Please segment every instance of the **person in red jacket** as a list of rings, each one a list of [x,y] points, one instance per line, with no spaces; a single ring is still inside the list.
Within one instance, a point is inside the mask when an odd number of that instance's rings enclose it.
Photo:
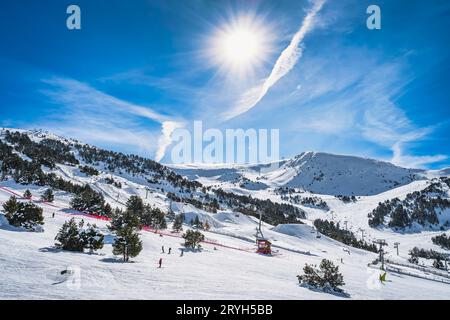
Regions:
[[[159,268],[163,267],[162,266],[162,258],[160,258],[159,261]]]

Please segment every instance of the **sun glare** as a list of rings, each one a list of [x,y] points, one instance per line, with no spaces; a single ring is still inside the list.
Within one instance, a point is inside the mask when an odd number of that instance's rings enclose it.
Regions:
[[[256,69],[266,60],[270,50],[271,34],[266,26],[252,15],[238,17],[224,24],[214,32],[209,45],[210,49],[209,54],[214,64],[222,71],[233,76],[248,76],[255,73]]]
[[[230,63],[235,63],[239,64],[244,63],[251,63],[251,60],[257,58],[258,54],[261,50],[261,42],[257,35],[253,34],[248,30],[243,29],[241,30],[236,30],[224,36],[223,43],[223,53],[226,59],[228,59]]]

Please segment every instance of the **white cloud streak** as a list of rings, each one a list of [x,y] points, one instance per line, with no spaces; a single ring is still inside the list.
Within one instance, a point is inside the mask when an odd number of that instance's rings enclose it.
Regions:
[[[51,87],[41,91],[56,103],[66,107],[65,112],[52,117],[57,119],[58,124],[53,123],[52,127],[61,133],[69,134],[92,141],[128,145],[133,145],[146,152],[155,152],[155,160],[160,161],[163,157],[167,148],[171,141],[171,135],[174,129],[181,126],[181,122],[176,121],[147,107],[139,105],[122,100],[98,90],[85,83],[72,79],[54,77],[54,78],[42,80]],[[161,134],[157,139],[154,133],[142,127],[139,121],[141,117],[161,124]],[[155,151],[153,140],[158,142]]]
[[[316,0],[304,19],[302,24],[291,40],[290,44],[282,52],[278,58],[268,78],[266,78],[262,84],[246,91],[236,105],[230,110],[224,113],[223,117],[227,120],[231,119],[252,109],[267,93],[272,86],[276,84],[279,80],[290,72],[301,56],[302,52],[301,48],[299,47],[306,34],[313,29],[316,15],[321,9],[326,0]]]

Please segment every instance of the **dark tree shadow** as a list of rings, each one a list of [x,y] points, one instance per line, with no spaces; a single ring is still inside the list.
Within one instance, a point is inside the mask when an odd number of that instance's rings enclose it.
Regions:
[[[122,260],[124,259],[115,258],[104,258],[100,260],[101,262],[110,263],[134,263],[134,261],[129,261],[127,262]]]
[[[317,288],[309,285],[303,284],[299,284],[300,287],[306,288],[312,291],[320,293],[325,293],[339,297],[345,298],[349,298],[351,297],[350,294],[347,293],[343,291],[338,291],[328,288]]]

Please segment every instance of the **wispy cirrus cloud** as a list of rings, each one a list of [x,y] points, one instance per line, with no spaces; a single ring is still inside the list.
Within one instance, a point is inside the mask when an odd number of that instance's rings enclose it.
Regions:
[[[161,160],[169,143],[171,134],[181,123],[164,114],[159,113],[148,107],[132,103],[115,97],[99,90],[85,83],[73,79],[57,77],[41,80],[48,86],[40,91],[61,108],[42,125],[50,127],[52,131],[77,137],[86,141],[92,141],[98,143],[109,143],[135,146],[142,154],[154,153],[157,161]],[[161,129],[156,129],[159,125]],[[159,135],[156,130],[160,131]]]
[[[385,61],[379,58],[377,52],[368,53],[367,49],[352,46],[345,48],[339,42],[324,47],[323,51],[308,52],[299,63],[300,72],[292,72],[285,80],[283,86],[277,86],[271,95],[246,117],[238,119],[249,127],[257,123],[263,126],[269,126],[274,123],[282,124],[285,150],[308,149],[332,152],[360,154],[385,160],[404,167],[424,168],[447,159],[446,155],[429,153],[419,150],[425,141],[432,139],[439,124],[418,126],[405,112],[409,106],[401,103],[401,98],[408,90],[415,77],[409,66],[408,53],[393,60]],[[329,51],[336,52],[332,58],[327,55]],[[390,153],[391,158],[385,157]]]
[[[308,12],[303,21],[301,26],[292,38],[290,43],[282,52],[275,63],[269,76],[264,80],[262,84],[252,88],[245,92],[233,108],[223,113],[223,117],[227,120],[246,112],[256,106],[261,99],[266,95],[271,87],[275,85],[278,81],[289,73],[296,64],[302,54],[302,50],[300,46],[306,34],[312,30],[314,26],[316,15],[321,9],[325,2],[325,0],[315,0],[312,7]]]

